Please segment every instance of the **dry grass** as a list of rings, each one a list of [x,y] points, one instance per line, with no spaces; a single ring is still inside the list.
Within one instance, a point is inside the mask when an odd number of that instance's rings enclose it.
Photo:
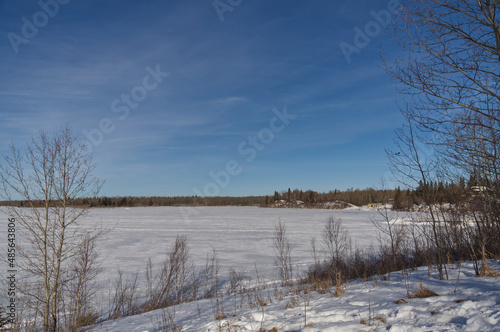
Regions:
[[[222,312],[218,312],[215,317],[216,320],[222,320],[227,318],[228,317],[226,313],[221,311]]]
[[[485,261],[483,261],[481,265],[481,270],[478,276],[479,277],[498,277],[500,276],[500,272],[495,270],[489,266],[487,262]]]
[[[386,320],[382,317],[378,316],[379,317],[374,317],[370,319],[367,320],[363,319],[360,322],[360,324],[372,326],[375,325],[376,321],[380,322],[384,324],[386,324]]]
[[[272,303],[272,301],[267,302],[265,299],[259,298],[258,298],[257,302],[260,307],[263,307],[270,303]]]
[[[438,294],[424,286],[422,282],[421,282],[419,286],[419,288],[416,292],[412,292],[408,294],[408,297],[411,298],[426,298],[436,296],[438,296]]]
[[[291,302],[287,302],[286,307],[285,305],[285,309],[289,309],[293,308],[299,304],[299,302],[297,298],[293,297],[291,298]]]
[[[277,332],[279,331],[278,328],[274,327],[270,329],[267,329],[261,328],[257,331],[260,332]]]
[[[346,285],[343,279],[342,278],[341,272],[337,272],[336,274],[335,285],[335,290],[334,295],[335,297],[339,297],[345,294]]]

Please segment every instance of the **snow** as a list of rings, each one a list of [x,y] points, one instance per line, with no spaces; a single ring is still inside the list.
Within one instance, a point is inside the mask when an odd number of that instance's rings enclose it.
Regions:
[[[276,225],[280,220],[286,227],[292,250],[295,272],[304,272],[313,261],[310,242],[312,238],[316,238],[317,247],[321,246],[321,233],[327,220],[330,216],[341,219],[344,225],[349,231],[354,241],[359,247],[367,249],[378,246],[376,229],[370,220],[379,216],[375,210],[360,211],[352,209],[344,210],[279,209],[250,207],[210,207],[190,208],[168,207],[146,207],[148,208],[112,209],[94,209],[88,217],[93,220],[100,219],[104,227],[112,227],[112,231],[99,241],[106,263],[104,267],[111,276],[119,266],[124,272],[133,272],[144,269],[147,260],[150,256],[155,263],[164,259],[165,250],[171,246],[177,235],[186,235],[191,252],[191,257],[196,266],[204,266],[208,254],[215,248],[220,259],[223,275],[231,268],[254,275],[256,263],[260,275],[268,279],[274,279],[274,270],[273,233]]]
[[[500,278],[475,278],[472,263],[466,263],[460,267],[449,265],[450,281],[440,281],[434,273],[429,280],[426,266],[410,272],[407,278],[399,271],[386,276],[385,280],[355,281],[349,282],[344,295],[339,297],[333,297],[331,293],[322,295],[313,291],[305,294],[289,288],[277,289],[287,294],[281,300],[272,288],[259,293],[267,304],[263,307],[250,305],[245,295],[237,294],[223,297],[224,310],[229,318],[219,321],[214,318],[215,299],[188,303],[169,308],[170,313],[175,313],[174,322],[184,331],[219,331],[219,326],[233,327],[233,331],[258,331],[261,327],[267,330],[276,328],[280,331],[390,331],[394,332],[407,331],[500,331]],[[151,312],[107,322],[95,327],[95,331],[160,331],[165,325],[162,310]],[[407,299],[407,286],[416,290],[421,282],[439,295],[435,297]],[[400,299],[405,299],[402,304],[394,303]],[[492,267],[499,268],[499,263],[495,262]]]
[[[267,286],[264,290],[252,292],[253,300],[247,295],[232,294],[219,299],[228,318],[220,321],[215,320],[216,299],[202,300],[173,307],[169,309],[175,323],[185,331],[219,331],[219,324],[226,324],[225,332],[233,325],[232,331],[257,331],[262,327],[269,330],[275,327],[280,331],[500,331],[500,278],[475,278],[471,262],[459,267],[449,265],[450,281],[439,281],[434,270],[429,280],[427,267],[408,272],[408,282],[401,271],[376,281],[350,281],[343,296],[333,297],[333,288],[329,294],[320,294],[311,290],[305,293],[296,289],[281,288],[273,284],[277,274],[274,268],[273,234],[275,225],[280,221],[286,226],[292,250],[294,273],[301,274],[313,263],[310,240],[315,237],[317,248],[321,248],[321,231],[330,216],[341,219],[357,247],[367,250],[376,250],[379,234],[370,220],[381,217],[375,208],[351,208],[343,210],[285,209],[247,207],[215,207],[193,208],[169,207],[138,208],[93,209],[87,217],[89,226],[98,221],[111,231],[99,241],[103,272],[99,278],[103,288],[101,301],[104,308],[109,295],[110,286],[118,268],[127,273],[139,272],[139,285],[144,286],[144,269],[149,257],[155,264],[163,260],[166,249],[171,246],[177,235],[186,235],[192,261],[196,267],[204,266],[207,255],[215,248],[220,259],[222,280],[227,280],[229,268],[233,268],[246,276],[248,289],[257,286],[255,266]],[[161,331],[168,313],[159,310],[105,322],[94,327],[94,331]],[[440,296],[421,299],[407,299],[407,285],[417,289],[420,282]],[[4,213],[0,217],[0,236],[6,239],[7,217]],[[407,219],[408,215],[391,213],[392,218]],[[406,298],[407,303],[395,304],[401,298]],[[500,268],[498,262],[491,262],[493,268]],[[266,306],[257,305],[256,297]],[[2,240],[2,253],[7,252]],[[361,324],[363,319],[372,325]],[[1,278],[7,269],[1,269]],[[311,322],[315,326],[303,327]]]

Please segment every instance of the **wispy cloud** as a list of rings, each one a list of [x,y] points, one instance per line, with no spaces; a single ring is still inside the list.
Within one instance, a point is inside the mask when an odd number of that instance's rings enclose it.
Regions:
[[[250,180],[259,172],[262,186],[273,184],[273,169],[289,169],[289,161],[307,160],[307,169],[290,174],[290,181],[317,167],[326,167],[324,156],[344,144],[365,153],[370,150],[358,142],[374,133],[388,138],[397,122],[393,100],[396,96],[386,76],[378,67],[378,56],[373,48],[364,49],[354,64],[347,66],[338,49],[338,42],[352,37],[349,22],[356,26],[356,14],[385,6],[386,0],[352,2],[345,0],[339,3],[326,0],[290,3],[286,2],[252,1],[240,7],[221,23],[211,3],[154,0],[146,2],[126,0],[121,2],[71,1],[28,43],[20,45],[20,52],[16,55],[5,37],[0,43],[1,60],[0,69],[0,143],[12,140],[21,142],[39,130],[53,131],[69,121],[77,133],[98,129],[103,118],[112,121],[115,129],[110,133],[103,133],[102,143],[93,150],[102,175],[114,177],[104,189],[107,195],[132,194],[149,190],[140,186],[140,181],[127,182],[133,171],[146,187],[164,181],[165,195],[191,191],[190,186],[203,184],[208,173],[238,156],[237,145],[250,137],[257,137],[273,116],[272,109],[287,106],[290,112],[297,115],[297,121],[279,133],[259,156],[260,161],[241,175],[241,183],[257,185]],[[113,100],[122,98],[143,82],[146,67],[158,65],[170,75],[124,118],[110,107]],[[37,5],[0,1],[0,36],[12,31],[21,32],[22,16],[31,17]],[[321,179],[312,177],[310,188],[325,182]],[[168,183],[183,183],[187,188],[171,188]],[[230,189],[245,195],[245,187]],[[382,144],[382,138],[369,144]],[[374,159],[366,164],[376,164]]]
[[[228,97],[217,99],[213,101],[216,104],[233,104],[247,102],[248,100],[248,99],[244,97],[240,97],[234,96],[232,97]]]

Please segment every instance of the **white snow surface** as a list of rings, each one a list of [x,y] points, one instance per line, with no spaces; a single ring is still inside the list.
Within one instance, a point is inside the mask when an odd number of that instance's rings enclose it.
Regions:
[[[212,252],[212,248],[217,251],[221,266],[221,274],[225,275],[231,267],[238,271],[254,275],[256,264],[260,275],[267,279],[274,279],[275,271],[274,266],[273,235],[276,225],[280,220],[287,228],[287,232],[290,242],[295,272],[304,272],[313,263],[310,240],[315,237],[318,250],[321,245],[321,233],[325,224],[330,216],[342,220],[343,226],[348,229],[355,245],[373,251],[378,245],[377,231],[371,221],[372,218],[381,218],[377,211],[371,210],[362,211],[354,209],[336,210],[283,209],[249,207],[199,207],[195,208],[171,207],[146,207],[135,208],[92,209],[88,217],[94,225],[94,220],[101,220],[104,227],[113,229],[99,241],[105,261],[104,267],[111,275],[118,267],[125,272],[132,272],[144,270],[148,257],[155,262],[161,262],[165,256],[165,251],[171,247],[177,235],[186,235],[192,261],[198,266],[204,266],[207,255]]]
[[[261,328],[270,330],[274,327],[282,331],[500,331],[500,278],[476,278],[470,262],[459,268],[455,264],[449,266],[450,281],[439,281],[434,270],[429,275],[426,267],[410,272],[406,285],[401,271],[376,281],[349,281],[344,296],[333,297],[334,288],[322,296],[314,291],[298,294],[292,289],[273,286],[271,282],[277,279],[274,264],[273,234],[275,226],[280,220],[286,227],[292,250],[294,273],[299,276],[312,264],[311,239],[315,237],[317,248],[321,249],[321,231],[330,216],[341,219],[357,247],[370,251],[377,250],[379,234],[370,219],[382,217],[373,209],[318,210],[300,209],[279,209],[248,207],[214,207],[192,208],[169,207],[93,209],[87,217],[89,226],[100,220],[103,227],[112,229],[99,241],[103,272],[100,276],[102,291],[101,305],[105,309],[112,283],[118,268],[127,273],[139,272],[139,285],[143,290],[145,277],[143,272],[149,257],[158,266],[165,256],[165,252],[173,243],[177,235],[186,235],[192,261],[196,267],[203,268],[208,253],[215,249],[220,259],[222,279],[226,281],[230,267],[244,274],[249,288],[257,285],[255,266],[267,284],[267,288],[253,293],[254,301],[241,294],[225,295],[219,300],[227,317],[219,321],[215,319],[216,299],[202,300],[169,308],[175,323],[184,331],[219,331],[220,325],[226,325],[224,331],[257,331]],[[165,313],[159,310],[105,322],[93,327],[95,331],[134,331],[149,332],[165,330]],[[407,296],[407,285],[417,289],[420,282],[440,295],[423,299],[407,299],[408,303],[398,304],[393,303]],[[7,215],[0,214],[0,236],[6,239]],[[392,213],[391,217],[405,220],[408,215]],[[265,306],[254,305],[256,296],[265,302]],[[492,268],[500,269],[498,262],[491,261]],[[2,240],[2,253],[6,253],[5,242]],[[368,321],[369,325],[361,324],[362,320]],[[6,268],[0,272],[3,279]]]
[[[449,267],[450,281],[439,281],[435,273],[431,273],[430,279],[426,267],[413,271],[407,271],[409,275],[406,283],[402,272],[396,272],[386,276],[385,280],[353,281],[348,283],[344,295],[335,298],[331,293],[321,295],[313,291],[306,295],[302,292],[298,295],[291,289],[277,289],[285,295],[280,299],[272,288],[258,293],[267,304],[263,306],[252,306],[245,295],[234,294],[223,298],[223,309],[228,318],[215,320],[216,299],[182,304],[168,309],[173,316],[174,324],[180,327],[182,331],[260,331],[270,331],[273,327],[280,331],[389,331],[393,332],[408,331],[500,331],[500,278],[475,278],[471,262],[459,268],[455,265]],[[129,331],[148,332],[169,330],[169,321],[161,317],[168,317],[168,311],[157,310],[150,312],[106,322],[94,327],[95,331]],[[407,286],[416,291],[421,283],[439,295],[434,297],[407,299]],[[493,267],[500,268],[499,262],[492,262]],[[406,303],[396,304],[399,299],[405,299]]]

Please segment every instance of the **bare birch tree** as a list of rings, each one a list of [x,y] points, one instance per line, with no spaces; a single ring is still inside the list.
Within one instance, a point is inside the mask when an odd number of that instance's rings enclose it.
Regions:
[[[83,219],[87,212],[85,208],[70,208],[70,201],[75,198],[95,197],[101,186],[99,180],[92,174],[95,168],[91,155],[86,152],[86,148],[73,133],[68,125],[52,136],[42,131],[28,143],[22,152],[11,143],[10,155],[4,157],[4,163],[0,166],[1,196],[8,201],[20,200],[24,202],[24,208],[9,207],[6,212],[17,219],[19,227],[18,266],[23,287],[18,287],[22,295],[21,301],[38,316],[43,317],[43,331],[56,331],[62,328],[59,320],[64,287],[72,258],[82,252],[80,248],[90,241],[95,240],[101,233],[94,225],[84,226]]]

